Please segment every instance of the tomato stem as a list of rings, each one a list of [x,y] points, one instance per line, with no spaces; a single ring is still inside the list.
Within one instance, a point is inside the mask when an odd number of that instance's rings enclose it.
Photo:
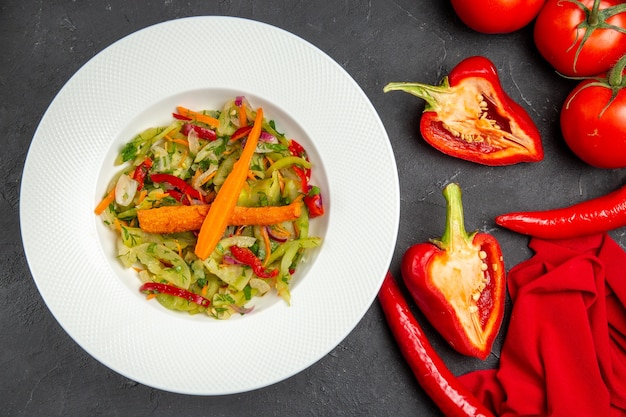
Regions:
[[[600,10],[600,6],[601,0],[595,0],[591,9],[588,8],[578,0],[562,0],[574,4],[580,8],[585,13],[586,19],[577,26],[578,30],[584,30],[583,36],[576,50],[573,65],[574,72],[576,72],[576,65],[580,54],[586,42],[591,36],[596,29],[607,29],[614,30],[621,33],[626,33],[626,29],[607,23],[606,20],[615,15],[626,12],[626,3],[612,6]],[[578,42],[578,33],[574,42],[568,50],[573,48]]]
[[[623,75],[624,70],[626,67],[626,55],[621,57],[610,71],[608,75],[607,79],[609,86],[613,89],[618,89],[626,87],[626,79]]]
[[[587,21],[589,25],[589,26],[594,27],[598,25],[599,21],[598,13],[601,0],[594,0],[594,2],[592,8],[587,14]]]

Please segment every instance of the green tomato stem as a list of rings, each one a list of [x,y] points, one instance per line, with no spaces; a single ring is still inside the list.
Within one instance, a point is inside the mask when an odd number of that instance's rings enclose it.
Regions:
[[[586,14],[588,14],[587,19],[589,26],[593,27],[597,26],[600,21],[598,14],[601,1],[602,0],[594,0],[594,3],[591,10]]]
[[[607,82],[612,89],[620,89],[626,87],[626,79],[623,75],[624,70],[626,67],[626,55],[621,57],[610,71],[607,78]]]

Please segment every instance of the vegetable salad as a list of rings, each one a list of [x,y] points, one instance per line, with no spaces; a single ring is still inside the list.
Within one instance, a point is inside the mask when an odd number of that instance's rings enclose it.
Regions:
[[[244,96],[227,101],[221,110],[195,111],[179,106],[169,125],[149,128],[137,135],[122,148],[115,163],[124,167],[111,181],[104,197],[95,210],[107,226],[116,232],[119,261],[126,267],[135,269],[142,284],[140,290],[167,308],[192,314],[202,313],[218,319],[228,319],[231,315],[248,313],[253,309],[246,306],[253,298],[273,292],[290,304],[290,285],[293,275],[308,249],[318,247],[322,241],[321,237],[309,236],[309,220],[324,214],[320,188],[310,183],[312,167],[305,149],[297,142],[278,131],[273,121],[265,119],[261,108],[254,110]],[[205,229],[219,234],[217,244],[207,257],[198,256],[197,243]],[[242,154],[249,137],[254,148],[249,165],[234,169]],[[223,232],[207,224],[212,206],[218,211],[212,218],[221,216],[227,226]],[[243,186],[237,189],[226,179],[237,169],[246,171]],[[219,193],[235,195],[236,205],[227,210],[217,201]]]

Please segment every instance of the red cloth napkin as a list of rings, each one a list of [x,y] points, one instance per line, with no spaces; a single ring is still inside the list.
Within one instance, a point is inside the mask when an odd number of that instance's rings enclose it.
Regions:
[[[501,353],[499,369],[478,371],[461,376],[460,380],[497,415],[503,417],[523,416],[578,417],[626,417],[626,252],[607,234],[566,240],[546,240],[532,238],[529,245],[536,255],[511,269],[508,275],[508,285],[513,305],[511,318]]]

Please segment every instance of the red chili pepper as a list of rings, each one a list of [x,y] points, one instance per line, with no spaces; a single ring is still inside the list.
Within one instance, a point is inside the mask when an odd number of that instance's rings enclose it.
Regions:
[[[459,63],[442,82],[439,86],[435,86],[417,83],[390,83],[384,88],[385,92],[398,90],[407,92],[425,100],[427,104],[420,122],[420,131],[425,141],[447,155],[490,166],[507,165],[523,162],[535,162],[543,159],[543,149],[539,131],[528,113],[508,96],[501,86],[497,71],[493,63],[485,57],[475,56],[466,59]]]
[[[497,224],[516,232],[541,238],[550,239],[564,239],[605,232],[626,226],[626,186],[622,187],[608,194],[566,207],[540,211],[514,212],[497,216],[495,220]]]
[[[150,158],[146,158],[141,164],[136,167],[133,173],[132,178],[139,183],[137,189],[138,191],[142,189],[144,185],[145,178],[149,170],[153,166],[153,162]]]
[[[454,349],[463,354],[484,359],[488,356],[503,319],[506,292],[505,271],[502,254],[498,241],[491,234],[475,232],[468,234],[465,229],[460,186],[452,182],[444,189],[443,193],[447,201],[447,216],[445,232],[440,239],[414,245],[407,250],[402,259],[402,276],[409,291],[424,314],[432,324]]]
[[[431,345],[419,324],[411,312],[408,305],[392,275],[388,272],[381,287],[378,298],[390,329],[404,357],[422,388],[447,417],[493,417],[492,413],[468,390],[460,382],[449,369]]]
[[[217,136],[214,130],[207,128],[195,125],[191,123],[184,123],[181,129],[181,133],[188,137],[190,130],[195,131],[199,138],[211,141],[216,140]]]
[[[324,207],[321,192],[319,188],[315,186],[309,187],[310,189],[306,196],[304,197],[303,201],[308,211],[310,218],[314,218],[320,216],[324,214]]]
[[[253,126],[249,125],[248,126],[244,126],[237,129],[233,134],[230,139],[232,141],[240,139],[247,136],[250,132],[252,130]]]
[[[203,307],[207,307],[210,305],[210,301],[202,296],[180,288],[170,285],[162,283],[149,282],[142,285],[139,290],[146,293],[157,293],[170,295],[182,298],[186,300],[197,304]]]
[[[236,260],[251,267],[255,275],[256,275],[260,278],[272,278],[277,276],[279,271],[277,269],[267,272],[262,262],[249,248],[236,246],[231,246],[230,249],[231,253]]]
[[[200,192],[192,187],[184,180],[180,178],[170,174],[156,173],[158,174],[152,174],[150,177],[153,182],[160,183],[166,183],[170,185],[184,194],[186,194],[193,198],[200,200],[202,199]]]

